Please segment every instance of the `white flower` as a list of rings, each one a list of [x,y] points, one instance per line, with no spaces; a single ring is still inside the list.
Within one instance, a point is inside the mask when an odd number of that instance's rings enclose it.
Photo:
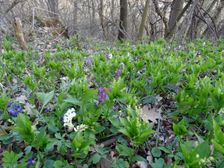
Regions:
[[[67,127],[70,131],[74,129],[74,126],[72,122],[73,118],[76,117],[75,109],[73,108],[69,109],[68,110],[64,115],[63,118],[64,127]]]
[[[82,125],[79,125],[76,127],[74,129],[75,132],[80,132],[85,130],[89,127],[88,126],[84,124],[80,124]]]
[[[112,59],[113,57],[113,56],[110,52],[107,56],[108,59]]]
[[[72,131],[74,128],[74,126],[72,122],[66,122],[65,124],[64,122],[64,127],[67,127],[69,131]]]

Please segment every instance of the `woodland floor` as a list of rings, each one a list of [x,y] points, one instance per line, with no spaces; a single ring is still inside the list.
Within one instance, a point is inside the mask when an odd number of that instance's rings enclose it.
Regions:
[[[119,43],[112,46],[94,41],[84,41],[77,37],[67,40],[60,38],[56,39],[52,36],[48,36],[48,40],[39,38],[30,43],[30,51],[20,51],[11,38],[5,40],[3,46],[3,53],[0,57],[0,155],[1,162],[0,166],[7,168],[20,167],[68,168],[73,167],[99,167],[103,168],[110,167],[118,168],[133,167],[171,168],[182,167],[190,168],[211,167],[224,168],[224,134],[223,130],[224,106],[224,41],[214,43],[204,40],[197,40],[184,45],[170,44],[160,40],[146,44]]]

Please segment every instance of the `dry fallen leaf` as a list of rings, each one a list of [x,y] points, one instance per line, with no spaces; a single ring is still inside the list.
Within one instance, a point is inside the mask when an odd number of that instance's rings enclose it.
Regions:
[[[27,97],[23,95],[20,95],[20,96],[16,98],[16,101],[22,104],[25,104],[27,100]]]
[[[154,123],[157,123],[157,119],[160,119],[159,109],[154,108],[154,107],[150,109],[149,106],[146,105],[142,107],[142,112],[141,110],[140,116],[144,121],[148,121],[149,120]]]
[[[147,154],[148,155],[146,159],[147,159],[148,163],[151,165],[153,162],[153,157],[150,151],[148,151]]]
[[[24,108],[27,114],[32,116],[33,114],[32,108],[33,110],[35,108],[35,106],[28,103],[25,103]]]
[[[139,161],[136,163],[136,167],[137,166],[140,168],[148,168],[148,164],[144,161]]]

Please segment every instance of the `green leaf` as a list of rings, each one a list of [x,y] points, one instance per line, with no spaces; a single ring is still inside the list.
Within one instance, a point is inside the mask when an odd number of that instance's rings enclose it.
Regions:
[[[211,153],[209,143],[206,141],[200,144],[196,147],[195,152],[199,154],[200,158],[208,158],[210,155],[210,151]]]
[[[187,134],[188,132],[187,128],[186,127],[185,121],[183,120],[177,124],[174,123],[173,125],[173,129],[176,135],[178,136],[182,136]]]
[[[71,96],[68,97],[68,98],[64,100],[64,102],[71,103],[71,104],[81,106],[81,102],[77,99]]]
[[[95,153],[91,158],[91,162],[94,164],[98,163],[101,159],[102,157],[97,153]]]
[[[146,159],[139,155],[136,155],[130,160],[135,162],[140,161],[146,161]]]
[[[128,146],[121,144],[117,144],[116,146],[116,150],[117,150],[120,156],[128,156],[126,157],[130,156],[129,157],[134,155],[134,151],[135,153],[134,149],[128,147]]]
[[[161,154],[161,150],[157,147],[153,147],[155,148],[152,148],[151,152],[154,157],[160,157],[162,153]]]
[[[27,115],[23,114],[24,113],[19,113],[19,114],[16,120],[16,124],[15,131],[21,136],[23,140],[29,143],[31,143],[33,141],[34,137],[34,132],[32,128],[32,124]]]
[[[54,91],[52,91],[48,93],[44,93],[42,92],[36,93],[38,99],[42,104],[42,109],[51,101],[54,95]]]
[[[128,162],[123,160],[124,159],[116,158],[115,158],[112,163],[111,168],[129,168],[129,166]]]
[[[3,167],[6,168],[13,168],[17,166],[18,158],[19,160],[20,156],[12,151],[5,151],[3,154],[3,160],[2,158],[3,162]]]
[[[212,143],[214,144],[216,150],[222,153],[223,155],[224,153],[224,134],[221,129],[219,125],[218,125],[214,119],[213,120],[213,125],[214,135],[214,139],[212,139]]]
[[[37,134],[36,135],[33,142],[32,143],[32,144],[35,148],[39,150],[40,149],[45,149],[46,146],[48,142],[48,138],[46,134],[46,132],[44,128],[41,128],[39,133]]]
[[[152,168],[163,168],[165,164],[165,163],[164,159],[160,158],[159,159],[155,159],[155,161],[156,162],[152,163]]]
[[[55,162],[55,161],[51,159],[47,159],[44,164],[44,168],[51,168],[55,166],[53,166]]]

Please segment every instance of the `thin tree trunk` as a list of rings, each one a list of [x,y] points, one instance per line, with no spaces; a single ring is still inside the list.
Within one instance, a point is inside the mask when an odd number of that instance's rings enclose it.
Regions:
[[[152,0],[155,8],[156,13],[157,13],[162,20],[165,27],[165,32],[168,32],[168,22],[165,16],[161,11],[159,8],[159,5],[157,0]]]
[[[104,20],[104,5],[103,0],[100,0],[99,17],[100,15],[100,24],[103,31],[103,36],[106,37],[105,31]]]
[[[114,0],[111,0],[111,19],[114,23],[114,14],[115,8],[115,4]]]
[[[181,19],[190,6],[192,2],[192,0],[189,0],[187,4],[185,6],[181,12],[178,16],[175,23],[174,23],[173,27],[171,27],[170,31],[166,34],[165,38],[168,39],[170,39],[173,35],[175,32],[177,28],[180,24]]]
[[[127,22],[128,12],[128,4],[127,0],[120,0],[120,17],[119,28],[118,39],[121,40],[126,39],[127,37],[127,33],[126,35],[127,31],[128,21]]]
[[[192,5],[190,10],[185,18],[184,22],[182,23],[183,29],[183,31],[179,30],[181,31],[179,33],[181,34],[177,37],[178,39],[178,41],[183,42],[184,39],[185,41],[188,31],[189,33],[190,26],[192,25],[192,21],[196,6],[197,5],[199,0],[195,0]]]
[[[72,36],[76,34],[77,34],[78,28],[77,29],[78,19],[78,0],[74,0],[73,5],[73,16],[72,29],[70,35],[71,36]]]
[[[218,25],[218,22],[221,16],[222,12],[224,8],[224,0],[221,0],[220,3],[220,4],[216,10],[214,11],[216,11],[213,17],[213,20],[216,25]],[[209,26],[207,26],[206,29],[202,30],[202,35],[205,35],[208,30],[209,30]]]
[[[146,1],[142,17],[141,23],[139,28],[138,39],[138,40],[142,40],[143,37],[145,24],[147,19],[149,6],[150,0],[146,0]]]
[[[49,12],[49,16],[54,19],[58,20],[59,18],[59,5],[58,0],[48,0],[47,3],[48,8]]]
[[[167,31],[170,31],[171,29],[175,24],[177,20],[178,15],[180,14],[183,9],[184,1],[185,0],[173,0],[171,10],[169,19],[168,24],[168,29]],[[166,32],[167,35],[168,32]]]

